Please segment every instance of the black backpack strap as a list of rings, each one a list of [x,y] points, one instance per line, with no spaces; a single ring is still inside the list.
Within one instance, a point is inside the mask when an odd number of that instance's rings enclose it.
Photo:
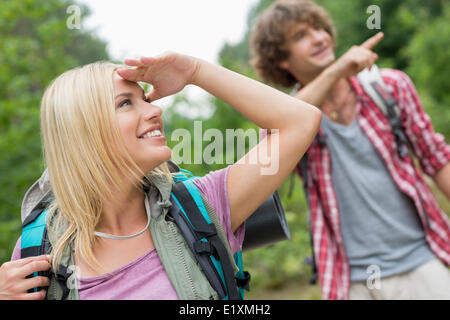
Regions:
[[[396,140],[399,155],[403,158],[409,154],[410,144],[403,130],[401,119],[401,111],[394,97],[387,91],[379,70],[377,66],[373,64],[371,70],[365,69],[357,75],[357,77],[364,90],[367,94],[378,107],[380,110],[386,117],[391,126],[393,134]]]
[[[405,157],[408,153],[408,141],[404,133],[402,124],[400,116],[399,108],[396,101],[389,92],[388,92],[377,82],[371,82],[370,84],[374,91],[383,102],[386,108],[385,116],[386,116],[390,124],[397,143],[399,153],[400,157]]]
[[[61,300],[65,300],[68,296],[70,292],[70,290],[67,285],[69,279],[73,272],[66,267],[67,266],[60,265],[56,273],[56,275],[52,273],[51,275],[55,277],[56,281],[62,290],[62,295]]]
[[[213,251],[214,249],[209,242],[199,241],[199,235],[195,232],[187,219],[182,212],[176,201],[171,197],[172,207],[169,212],[169,214],[173,219],[183,236],[191,251],[194,255],[214,290],[216,291],[221,299],[227,295],[225,287],[220,279],[220,277],[211,260],[208,254],[215,254]],[[200,244],[203,242],[205,245]]]
[[[308,155],[305,151],[305,153],[303,156],[300,161],[300,169],[302,177],[303,183],[303,187],[306,199],[307,197],[308,199],[308,192],[307,194],[308,188]]]
[[[176,203],[179,209],[175,208],[170,212],[180,230],[183,234],[188,244],[198,261],[213,288],[218,292],[220,298],[228,297],[231,300],[239,300],[240,298],[234,272],[233,266],[229,257],[228,252],[217,233],[214,223],[208,223],[203,216],[191,194],[182,181],[178,181],[172,188],[172,192],[176,199]],[[215,267],[210,258],[211,255],[220,261],[222,268],[225,285],[225,287],[216,283],[222,283]],[[187,217],[181,212],[179,206],[181,206]]]
[[[317,266],[315,260],[312,229],[311,222],[309,222],[310,226],[309,227],[310,244],[312,255],[311,257],[305,257],[304,263],[312,267],[312,274],[309,282],[312,286],[317,283],[318,273]],[[308,155],[306,151],[300,161],[300,169],[303,181],[303,185],[304,191],[305,196],[309,206],[308,193]]]

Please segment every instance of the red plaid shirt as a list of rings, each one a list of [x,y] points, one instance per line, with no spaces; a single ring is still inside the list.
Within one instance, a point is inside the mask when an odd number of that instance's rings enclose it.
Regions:
[[[314,253],[322,295],[326,299],[348,299],[350,283],[350,268],[343,243],[340,220],[340,211],[332,181],[331,168],[331,156],[326,144],[318,142],[324,140],[324,134],[321,128],[317,136],[323,139],[315,139],[308,150],[308,192],[310,212],[310,219]],[[392,178],[400,190],[413,199],[426,234],[426,240],[434,254],[450,266],[450,224],[448,218],[439,206],[421,173],[413,164],[409,157],[401,159],[388,121],[379,109],[363,90],[355,76],[349,79],[357,96],[357,121],[385,163]],[[450,160],[450,146],[446,144],[443,136],[434,132],[429,116],[424,111],[412,81],[404,72],[384,68],[381,73],[389,91],[396,100],[402,113],[401,118],[404,131],[425,174],[432,176]],[[301,172],[299,163],[297,173]]]

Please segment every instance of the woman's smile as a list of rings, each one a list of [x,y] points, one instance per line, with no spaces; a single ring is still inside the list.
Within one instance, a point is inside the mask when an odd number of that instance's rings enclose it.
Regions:
[[[145,131],[141,134],[140,134],[138,138],[141,139],[151,139],[149,138],[155,139],[160,138],[159,140],[164,139],[165,141],[165,138],[162,132],[161,131],[161,126],[159,125],[154,125],[144,130]]]

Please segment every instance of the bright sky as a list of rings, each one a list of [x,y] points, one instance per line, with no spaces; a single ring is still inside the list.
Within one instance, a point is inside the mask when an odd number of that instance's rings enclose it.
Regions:
[[[81,16],[82,27],[94,29],[99,36],[109,44],[108,49],[112,57],[121,60],[127,57],[154,56],[169,50],[195,56],[213,62],[217,62],[218,54],[225,42],[234,43],[241,40],[246,30],[246,21],[249,10],[258,0],[115,0],[78,0],[79,3],[87,4],[91,8],[92,14],[84,20]],[[201,89],[190,87],[185,91],[191,98],[203,96]]]

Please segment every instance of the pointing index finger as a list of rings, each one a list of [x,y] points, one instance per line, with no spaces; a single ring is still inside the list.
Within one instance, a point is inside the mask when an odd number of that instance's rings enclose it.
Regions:
[[[384,33],[382,32],[378,32],[378,33],[371,37],[361,44],[361,48],[362,47],[366,49],[371,50],[383,39],[384,35]]]

